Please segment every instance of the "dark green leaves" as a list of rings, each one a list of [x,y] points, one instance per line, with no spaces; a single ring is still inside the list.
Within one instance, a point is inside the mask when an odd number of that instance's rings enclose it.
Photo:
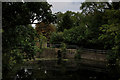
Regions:
[[[50,5],[46,2],[28,2],[24,3],[20,2],[20,3],[9,2],[5,2],[1,5],[3,6],[2,9],[3,7],[2,11],[3,13],[2,17],[3,15],[2,19],[3,23],[3,27],[12,27],[16,25],[23,25],[32,24],[35,20],[42,21],[49,23],[54,22],[54,17],[56,16],[52,15],[51,8],[50,10],[51,5]]]

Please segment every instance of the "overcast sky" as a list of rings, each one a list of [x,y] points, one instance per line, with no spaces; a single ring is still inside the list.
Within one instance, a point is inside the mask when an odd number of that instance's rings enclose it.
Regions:
[[[60,12],[58,11],[62,12],[65,12],[69,10],[69,11],[80,12],[80,10],[81,2],[49,2],[48,0],[48,3],[52,5],[51,9],[53,13]]]
[[[79,0],[79,2],[78,2],[71,0],[67,1],[69,0],[62,0],[65,2],[59,1],[61,2],[58,1],[54,2],[50,0],[49,1],[47,0],[49,4],[53,5],[52,6],[51,9],[53,14],[57,12],[65,12],[69,10],[70,11],[76,12],[80,12],[81,1],[82,2],[85,0]],[[35,24],[32,24],[33,27],[35,27]],[[36,20],[35,23],[37,22]]]

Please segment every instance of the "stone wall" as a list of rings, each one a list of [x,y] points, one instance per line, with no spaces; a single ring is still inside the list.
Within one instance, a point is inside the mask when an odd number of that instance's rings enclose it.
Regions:
[[[76,53],[76,49],[67,49],[66,54],[66,58],[71,59],[69,58],[74,58],[74,57]]]
[[[81,58],[94,60],[101,61],[106,61],[106,55],[105,54],[101,54],[91,53],[83,53],[85,54],[81,54]]]
[[[84,51],[86,52],[81,52],[80,55],[81,53],[81,58],[95,60],[102,61],[106,61],[106,54],[100,54],[93,52],[92,53],[90,52]],[[57,58],[57,54],[58,50],[61,50],[58,48],[45,48],[45,50],[44,48],[42,53],[38,53],[36,57],[40,56],[40,58]],[[76,53],[76,49],[67,49],[66,54],[66,58],[69,59],[73,59]]]
[[[46,48],[44,49],[43,50],[43,51],[40,55],[41,58],[57,58],[57,53],[58,49],[56,48]]]

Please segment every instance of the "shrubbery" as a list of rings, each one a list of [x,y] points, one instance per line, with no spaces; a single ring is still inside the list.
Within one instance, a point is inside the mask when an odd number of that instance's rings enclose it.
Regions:
[[[77,51],[74,58],[77,60],[81,59],[81,50],[77,50]]]
[[[63,43],[61,45],[61,50],[63,57],[64,59],[66,55],[66,45],[67,44]]]
[[[55,33],[57,32],[53,32],[50,38],[50,43],[55,44],[55,43],[59,43],[63,42],[63,33],[61,32]]]

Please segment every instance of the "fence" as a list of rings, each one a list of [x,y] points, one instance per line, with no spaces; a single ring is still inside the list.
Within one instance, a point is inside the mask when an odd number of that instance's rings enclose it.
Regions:
[[[90,49],[82,48],[84,49],[80,49],[84,52],[95,53],[103,54],[107,54],[108,50],[100,50],[94,49]]]
[[[92,49],[82,48],[76,45],[66,45],[66,48],[69,49],[79,49],[83,52],[95,53],[102,54],[107,54],[108,50],[102,50]],[[56,48],[60,48],[61,46],[61,44],[48,44],[50,48],[51,47]]]
[[[66,48],[69,49],[78,49],[80,48],[76,45],[66,45]],[[61,47],[61,44],[47,44],[48,47],[59,48]]]

